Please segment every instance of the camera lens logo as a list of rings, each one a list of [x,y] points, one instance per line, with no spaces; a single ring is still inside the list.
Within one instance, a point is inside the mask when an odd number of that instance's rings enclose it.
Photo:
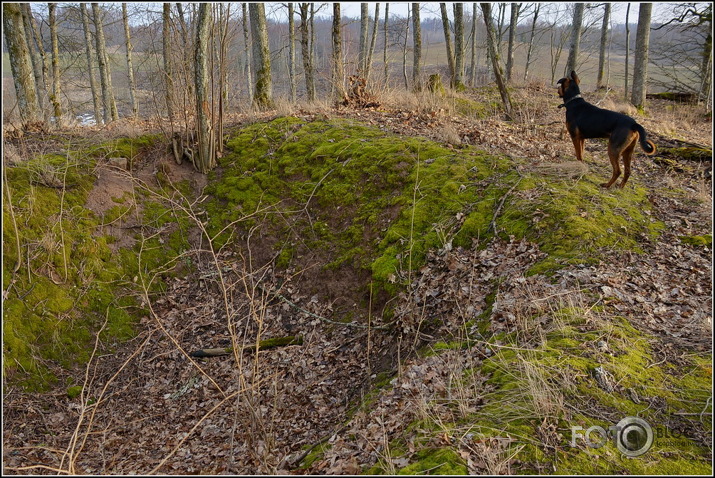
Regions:
[[[615,428],[616,432],[615,440],[618,450],[626,456],[634,457],[639,456],[647,452],[653,444],[653,431],[649,424],[641,418],[633,417],[626,417],[617,424]]]

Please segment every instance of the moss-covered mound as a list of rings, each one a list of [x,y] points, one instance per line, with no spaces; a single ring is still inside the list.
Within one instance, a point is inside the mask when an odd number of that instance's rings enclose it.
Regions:
[[[105,323],[102,338],[105,343],[113,344],[134,335],[133,324],[137,319],[135,295],[138,290],[134,280],[141,276],[140,271],[149,271],[186,248],[185,234],[173,231],[170,239],[154,234],[135,248],[113,252],[110,246],[117,239],[106,233],[103,226],[137,206],[131,204],[117,205],[100,217],[86,207],[87,197],[96,179],[97,158],[116,155],[131,159],[156,140],[156,136],[145,136],[132,140],[128,139],[68,150],[61,155],[42,155],[5,169],[6,181],[4,185],[3,220],[3,372],[30,388],[43,388],[55,380],[51,363],[67,367],[87,360],[92,352],[95,332]],[[154,197],[142,195],[144,204],[144,225],[155,231],[170,223],[181,223],[171,211]]]
[[[409,282],[410,273],[422,264],[427,249],[471,245],[473,239],[487,240],[494,235],[525,237],[537,242],[549,256],[534,268],[534,272],[551,270],[566,262],[596,260],[600,249],[618,248],[639,250],[639,242],[654,238],[662,226],[649,215],[650,208],[645,189],[636,185],[623,190],[603,191],[597,184],[598,178],[588,176],[578,181],[551,177],[527,171],[515,159],[489,154],[472,147],[457,149],[420,138],[399,136],[349,120],[312,120],[289,117],[244,127],[227,141],[227,153],[220,161],[220,169],[206,192],[209,196],[210,230],[224,244],[234,230],[225,226],[235,222],[243,234],[256,224],[271,225],[270,231],[262,236],[272,236],[278,266],[287,266],[308,252],[321,251],[326,254],[325,267],[349,266],[370,270],[374,281],[383,287]]]

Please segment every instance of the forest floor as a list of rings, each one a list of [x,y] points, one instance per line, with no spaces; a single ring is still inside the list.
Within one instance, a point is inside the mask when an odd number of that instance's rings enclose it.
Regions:
[[[409,267],[399,287],[372,291],[371,271],[359,266],[329,266],[328,254],[315,249],[303,233],[290,258],[282,263],[276,223],[247,212],[231,235],[241,248],[205,241],[215,210],[202,206],[207,188],[226,180],[229,166],[209,178],[195,174],[189,164],[176,165],[163,144],[139,155],[129,172],[100,163],[84,207],[103,218],[120,203],[112,198],[156,195],[188,218],[149,228],[140,219],[153,211],[146,203],[102,225],[114,255],[131,248],[148,257],[153,248],[168,248],[178,228],[192,247],[155,270],[139,270],[124,286],[136,292],[138,322],[130,339],[116,343],[100,333],[88,363],[67,367],[45,362],[57,379],[47,390],[29,391],[13,380],[18,371],[3,376],[3,472],[13,474],[264,474],[268,473],[327,474],[386,473],[427,474],[617,473],[708,474],[712,471],[712,161],[688,157],[685,150],[712,149],[712,120],[698,107],[651,99],[647,114],[636,117],[662,152],[652,160],[638,149],[630,182],[623,191],[591,189],[604,198],[581,194],[576,200],[598,205],[580,210],[585,221],[599,221],[598,207],[629,218],[631,204],[647,206],[637,221],[645,229],[633,234],[629,224],[598,230],[611,240],[590,260],[563,260],[543,274],[532,269],[553,253],[529,231],[516,238],[503,220],[513,200],[533,202],[563,186],[571,193],[577,183],[600,181],[611,175],[603,140],[587,141],[586,163],[576,163],[555,90],[535,84],[515,90],[516,120],[508,123],[499,118],[493,90],[483,89],[422,103],[409,95],[383,99],[383,107],[362,110],[307,107],[291,114],[304,123],[349,121],[407,138],[426,137],[457,157],[473,149],[506,159],[523,182],[536,181],[534,187],[505,187],[490,207],[484,231],[495,232],[457,245],[446,239],[426,252],[418,267]],[[628,458],[609,443],[596,449],[575,441],[574,427],[608,427],[629,416],[644,417],[656,432],[653,448],[639,458]],[[331,180],[332,169],[312,179],[305,204],[293,204],[301,220],[278,210],[284,229],[318,228],[326,207],[316,191]],[[75,131],[52,142],[38,135],[6,146],[5,165],[13,167],[36,150],[61,152]],[[377,215],[382,229],[360,231],[355,247],[375,242],[400,216],[394,205]],[[527,231],[553,219],[556,231],[570,228],[554,219],[560,204],[528,210]],[[230,138],[274,118],[275,113],[237,117],[228,129]],[[196,349],[234,346],[227,356],[200,358],[191,355]],[[302,342],[263,350],[263,339],[300,336]],[[452,231],[464,226],[472,211],[453,213]],[[622,248],[617,238],[631,234],[636,245]],[[623,105],[606,98],[600,106],[627,110]],[[597,244],[602,238],[584,237],[584,243]],[[649,227],[658,223],[657,235],[649,236]],[[602,93],[585,95],[595,103]],[[126,131],[103,132],[121,137]]]

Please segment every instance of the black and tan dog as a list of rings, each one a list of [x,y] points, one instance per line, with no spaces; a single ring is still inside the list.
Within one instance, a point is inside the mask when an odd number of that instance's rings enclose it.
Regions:
[[[621,174],[619,162],[619,157],[623,156],[624,170],[624,176],[618,187],[624,187],[630,175],[632,154],[638,141],[647,155],[654,155],[657,149],[652,142],[646,139],[646,133],[643,127],[632,118],[623,114],[600,108],[585,101],[581,96],[579,86],[580,81],[575,71],[572,71],[570,77],[561,78],[558,82],[558,94],[563,100],[563,104],[558,107],[566,107],[566,126],[573,142],[578,160],[583,160],[584,146],[585,139],[594,138],[609,138],[608,145],[608,153],[612,168],[612,178],[606,183],[601,183],[602,187],[609,188]]]

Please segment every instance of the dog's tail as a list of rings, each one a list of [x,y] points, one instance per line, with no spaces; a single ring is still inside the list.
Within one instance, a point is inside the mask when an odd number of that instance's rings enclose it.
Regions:
[[[635,122],[631,129],[639,134],[639,141],[642,148],[647,155],[654,155],[656,152],[656,147],[654,143],[646,138],[646,132],[644,128],[639,124]]]

